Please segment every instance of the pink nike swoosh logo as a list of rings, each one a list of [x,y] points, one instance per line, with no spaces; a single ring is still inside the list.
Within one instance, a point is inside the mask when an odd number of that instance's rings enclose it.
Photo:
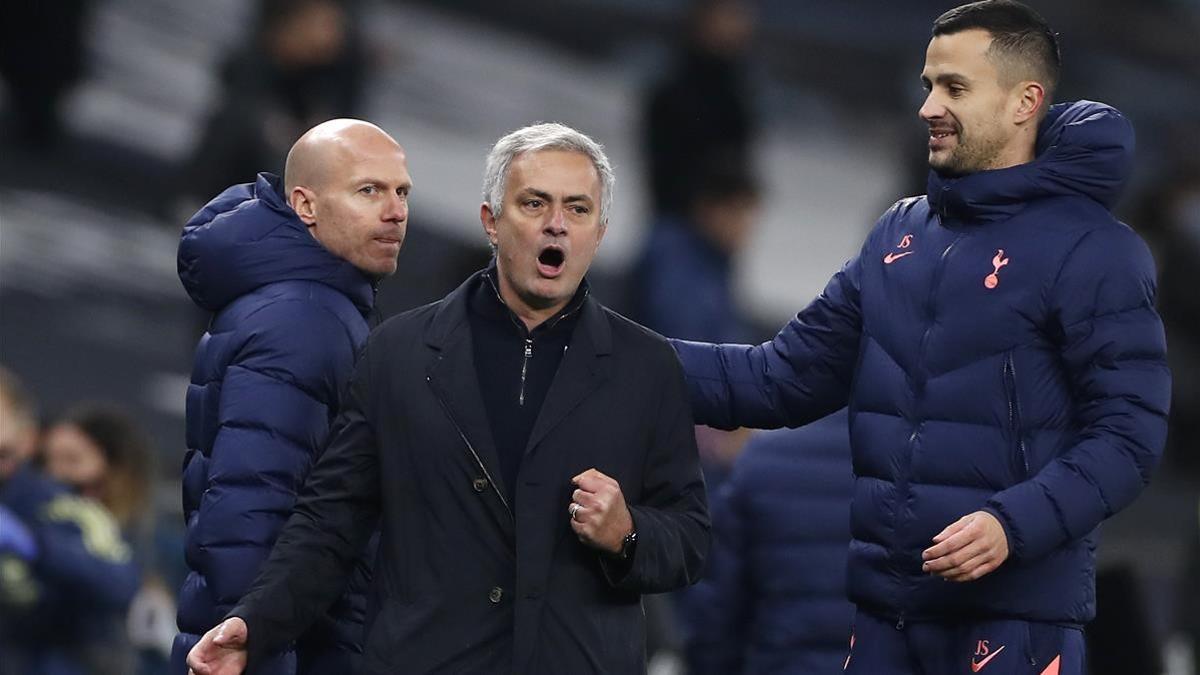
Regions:
[[[916,251],[907,251],[902,253],[897,254],[893,252],[888,253],[883,259],[884,264],[890,264],[899,259],[912,254]]]
[[[994,658],[1000,653],[1001,653],[1006,646],[1001,646],[981,661],[977,662],[972,659],[971,668],[973,673],[978,673]]]

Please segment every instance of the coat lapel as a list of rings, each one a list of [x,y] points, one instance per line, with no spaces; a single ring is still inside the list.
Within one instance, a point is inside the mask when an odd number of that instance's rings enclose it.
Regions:
[[[525,452],[526,456],[581,403],[608,379],[608,363],[605,357],[611,354],[611,329],[601,307],[589,298],[584,304],[582,315],[548,391],[545,400],[533,427]]]
[[[511,506],[507,503],[506,490],[501,473],[499,459],[488,421],[474,365],[472,338],[466,315],[467,290],[477,275],[473,276],[447,297],[431,324],[426,336],[426,343],[438,351],[427,372],[428,381],[468,446],[464,449],[474,464],[477,459],[511,515]]]

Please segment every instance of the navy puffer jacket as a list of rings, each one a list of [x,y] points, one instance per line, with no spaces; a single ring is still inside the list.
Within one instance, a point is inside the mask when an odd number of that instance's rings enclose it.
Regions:
[[[712,502],[713,541],[704,578],[696,585],[683,591],[681,619],[685,629],[689,673],[693,675],[831,675],[843,672],[854,609],[846,598],[845,575],[849,528],[849,506],[853,490],[847,416],[843,411],[804,427],[760,433],[750,440]]]
[[[1129,504],[1147,482],[1163,448],[1170,389],[1162,324],[1154,309],[1155,269],[1143,240],[1108,212],[1132,166],[1133,130],[1118,110],[1084,101],[1054,106],[1041,126],[1034,162],[949,180],[932,173],[927,196],[901,200],[882,216],[857,256],[771,341],[759,346],[677,344],[689,378],[697,422],[724,427],[798,425],[848,403],[856,484],[852,512],[847,591],[861,608],[898,621],[974,616],[1082,624],[1093,618],[1096,530],[1101,522]],[[950,583],[921,572],[921,553],[940,529],[981,508],[996,514],[1007,531],[1011,556],[998,570],[972,583]]]
[[[374,302],[372,281],[349,263],[333,255],[314,239],[283,199],[278,177],[260,173],[256,183],[230,187],[196,214],[184,229],[178,256],[179,275],[194,303],[215,314],[197,348],[187,399],[187,453],[183,475],[183,499],[187,530],[184,555],[191,570],[179,595],[178,635],[172,658],[172,671],[183,675],[187,650],[240,600],[268,555],[317,454],[322,451],[345,383],[368,334],[367,316]],[[280,673],[350,672],[360,650],[369,571],[363,559],[347,593],[298,645],[255,672]]]

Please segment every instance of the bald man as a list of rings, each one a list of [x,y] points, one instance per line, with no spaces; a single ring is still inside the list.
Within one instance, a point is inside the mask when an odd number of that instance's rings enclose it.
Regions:
[[[262,172],[255,183],[231,187],[193,216],[184,229],[178,255],[179,276],[194,303],[213,314],[209,328],[198,344],[187,399],[187,452],[182,483],[187,531],[184,554],[190,571],[179,596],[178,634],[172,653],[172,673],[184,675],[188,650],[238,602],[264,562],[326,437],[357,354],[364,345],[378,281],[394,272],[406,229],[411,181],[402,147],[374,124],[356,120],[331,120],[309,130],[293,146],[287,158],[284,179]],[[360,558],[345,594],[295,646],[265,659],[251,672],[276,674],[349,673],[357,670],[374,538]]]

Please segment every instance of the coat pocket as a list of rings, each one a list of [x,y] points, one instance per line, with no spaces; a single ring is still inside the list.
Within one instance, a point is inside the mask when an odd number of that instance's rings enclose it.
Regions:
[[[1006,398],[1008,421],[1008,435],[1015,476],[1020,481],[1027,479],[1029,475],[1029,465],[1026,444],[1021,416],[1021,408],[1018,390],[1017,374],[1013,352],[1009,351],[1005,355],[1002,373]]]

